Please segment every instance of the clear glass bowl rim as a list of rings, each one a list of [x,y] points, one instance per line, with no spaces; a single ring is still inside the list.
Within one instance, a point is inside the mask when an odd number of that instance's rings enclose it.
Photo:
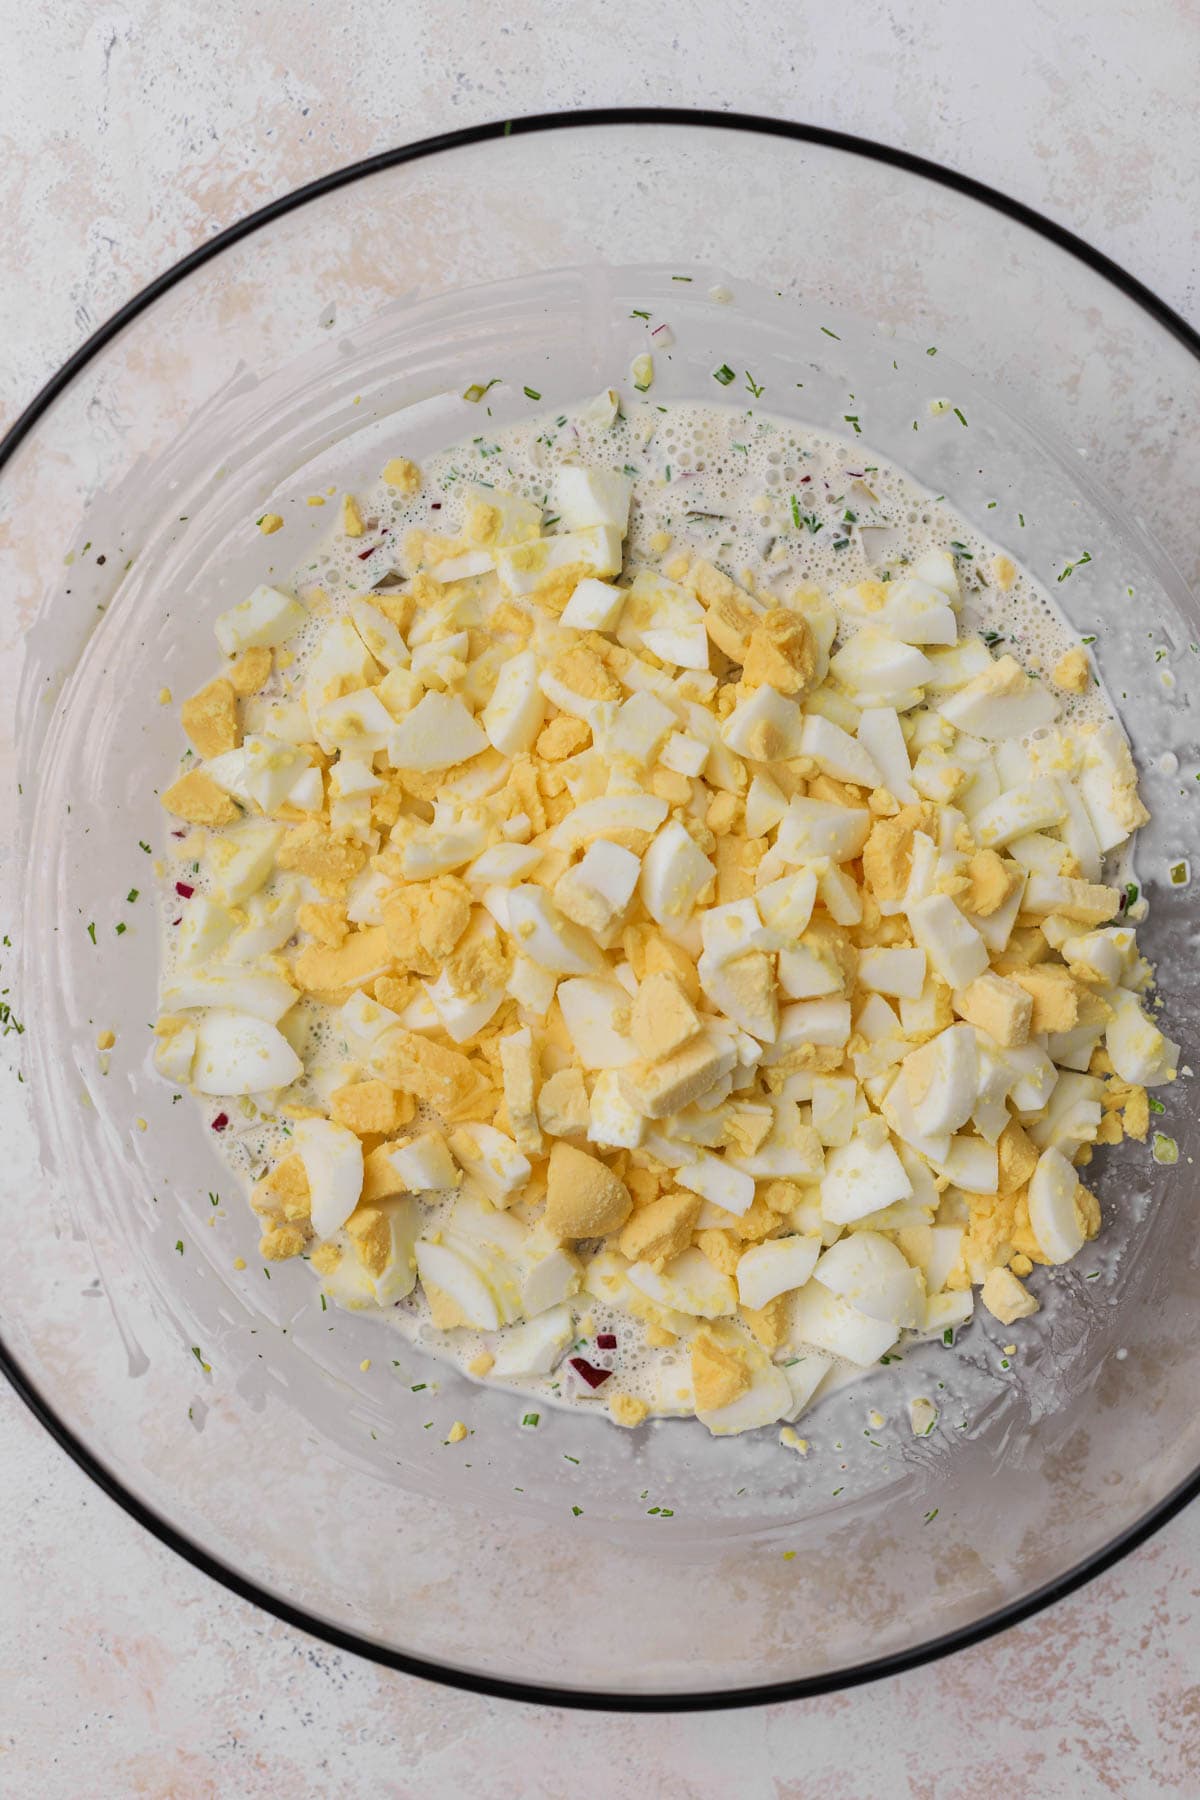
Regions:
[[[893,145],[815,125],[738,112],[687,108],[615,107],[539,113],[462,128],[394,147],[327,173],[275,199],[217,234],[158,275],[96,330],[49,379],[0,440],[0,472],[78,375],[133,321],[202,266],[275,221],[366,177],[454,150],[512,136],[591,127],[665,126],[756,134],[857,156],[908,173],[960,194],[1022,226],[1082,263],[1140,308],[1200,363],[1200,333],[1142,282],[1070,229],[974,177]],[[0,1334],[0,1374],[64,1452],[103,1492],[166,1547],[233,1593],[310,1636],[402,1673],[490,1696],[582,1710],[641,1712],[706,1711],[816,1697],[916,1668],[1004,1631],[1073,1593],[1147,1541],[1200,1494],[1200,1467],[1107,1545],[1033,1592],[967,1625],[906,1650],[823,1675],[697,1695],[582,1692],[468,1672],[372,1642],[276,1597],[220,1561],[132,1493],[62,1420],[31,1381]]]

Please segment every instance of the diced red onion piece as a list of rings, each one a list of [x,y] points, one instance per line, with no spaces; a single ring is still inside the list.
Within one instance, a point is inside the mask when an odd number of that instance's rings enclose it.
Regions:
[[[615,1350],[617,1346],[617,1338],[615,1334],[611,1333],[601,1333],[597,1335],[596,1342],[598,1348],[605,1350]]]
[[[215,1131],[221,1132],[228,1126],[229,1122],[228,1116],[225,1112],[221,1112],[213,1119],[211,1128]]]
[[[595,1389],[601,1386],[603,1382],[610,1378],[612,1370],[600,1369],[580,1357],[573,1357],[569,1359],[569,1364],[590,1388]]]
[[[194,895],[195,890],[194,886],[181,882],[175,882],[175,888],[176,894],[185,899],[190,898]]]

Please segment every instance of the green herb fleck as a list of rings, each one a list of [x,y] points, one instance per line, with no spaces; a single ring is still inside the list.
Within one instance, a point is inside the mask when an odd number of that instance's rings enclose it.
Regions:
[[[127,895],[127,903],[132,904],[138,900],[140,891],[136,888],[131,888]]]
[[[1178,1160],[1178,1145],[1174,1139],[1162,1133],[1155,1132],[1152,1148],[1152,1156],[1156,1163],[1167,1166],[1174,1165]]]
[[[1130,882],[1126,884],[1125,891],[1127,909],[1131,908],[1138,902],[1140,890],[1136,883]]]
[[[652,314],[647,310],[634,309],[629,316],[632,318],[639,318],[648,322]]]
[[[1065,581],[1079,567],[1091,562],[1091,552],[1084,550],[1076,560],[1068,561],[1056,578],[1058,583]]]
[[[926,349],[926,356],[935,356],[938,352],[936,345]]]
[[[959,407],[955,406],[952,410],[962,426],[967,427],[968,423],[962,411]]]
[[[537,1428],[540,1422],[540,1414],[536,1412],[532,1412],[524,1414],[521,1421],[522,1426],[530,1428]]]
[[[843,415],[844,421],[852,424],[856,435],[861,435],[861,428],[858,415]]]
[[[139,840],[139,847],[144,853],[151,854],[151,847],[149,843]]]
[[[202,1369],[206,1372],[211,1372],[211,1366],[204,1358],[200,1349],[198,1346],[192,1345],[190,1351]]]
[[[527,385],[523,389],[525,396],[535,401],[540,401],[542,397],[540,392]]]
[[[1150,1111],[1157,1114],[1164,1114],[1166,1109],[1163,1103],[1151,1095],[1148,1099],[1148,1106]]]
[[[824,334],[837,341],[841,341],[839,335],[826,326],[822,325],[820,329]]]
[[[94,922],[89,922],[86,929],[93,945],[96,945],[96,930]]]
[[[580,1462],[580,1459],[567,1453],[564,1453],[564,1459],[578,1466]]]
[[[123,935],[127,930],[127,925],[123,922],[118,922],[115,927],[115,935]]]
[[[765,390],[763,384],[757,384],[749,371],[745,371],[747,388],[757,400]]]
[[[184,1253],[184,1244],[182,1239],[176,1241],[174,1248],[178,1254],[183,1255]]]
[[[572,1514],[576,1517],[582,1516],[583,1509],[577,1505],[572,1505]]]
[[[321,1308],[323,1312],[327,1311],[327,1302],[325,1294],[322,1292],[319,1296]]]
[[[724,386],[730,385],[735,379],[735,373],[727,364],[723,364],[718,370],[714,371],[714,379]]]
[[[923,1522],[926,1525],[932,1522],[938,1515],[940,1509],[935,1507],[925,1514]]]
[[[948,1326],[944,1329],[942,1340],[944,1345],[949,1346],[953,1346],[954,1342],[954,1334],[953,1327]]]
[[[474,383],[468,386],[461,395],[464,400],[473,403],[477,403],[483,399],[486,394],[491,388],[499,383],[500,378],[491,378],[486,384]]]

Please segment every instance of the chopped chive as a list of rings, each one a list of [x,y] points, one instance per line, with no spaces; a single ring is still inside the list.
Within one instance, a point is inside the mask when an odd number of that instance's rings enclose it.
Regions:
[[[127,903],[135,903],[139,897],[139,890],[136,888],[131,888],[127,895]]]
[[[1091,562],[1092,558],[1090,552],[1085,550],[1077,559],[1068,562],[1056,578],[1058,583],[1065,581],[1078,567]]]
[[[843,415],[844,421],[852,424],[856,435],[861,435],[861,428],[858,415]]]
[[[1164,1114],[1166,1109],[1162,1102],[1152,1096],[1148,1098],[1148,1106],[1150,1111],[1157,1114]]]
[[[735,379],[735,373],[727,364],[723,364],[717,371],[714,371],[714,379],[722,385],[727,386],[731,384]]]
[[[123,922],[118,922],[114,929],[116,935],[121,935],[125,933],[127,929],[127,925]]]
[[[629,316],[632,318],[638,318],[649,321],[651,314],[648,310],[634,309]]]
[[[959,407],[955,406],[953,412],[963,427],[967,427],[968,423],[963,413]]]
[[[756,383],[749,371],[745,371],[747,387],[748,389],[756,399],[761,396],[764,391],[764,386]]]
[[[1154,1161],[1162,1165],[1174,1165],[1178,1159],[1178,1145],[1174,1139],[1162,1133],[1155,1132],[1153,1140],[1152,1154]]]
[[[522,1426],[532,1428],[538,1427],[540,1420],[540,1414],[536,1412],[532,1412],[524,1414],[521,1421]]]
[[[582,1516],[583,1509],[577,1505],[572,1505],[572,1512],[575,1517]]]
[[[940,1509],[935,1507],[924,1515],[924,1524],[929,1524],[937,1517]]]
[[[839,335],[826,326],[822,325],[820,329],[824,334],[838,341],[841,341]]]
[[[951,1346],[954,1344],[954,1333],[953,1328],[948,1326],[944,1329],[942,1341],[944,1345]]]
[[[523,389],[525,396],[535,401],[539,401],[542,397],[540,392],[527,385]]]
[[[86,929],[93,945],[96,945],[96,930],[94,922],[89,922]]]

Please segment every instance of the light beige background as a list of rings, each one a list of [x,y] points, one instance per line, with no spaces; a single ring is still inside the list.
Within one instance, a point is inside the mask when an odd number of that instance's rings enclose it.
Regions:
[[[342,0],[340,7],[238,0],[0,0],[0,420],[7,421],[86,334],[157,271],[233,219],[328,168],[431,131],[526,111],[617,103],[710,105],[796,117],[890,140],[961,167],[1051,213],[1124,263],[1195,322],[1200,322],[1200,142],[1195,111],[1200,15],[1186,0],[983,1],[877,0],[837,9],[808,0],[704,0],[648,6],[641,0]],[[9,1800],[118,1795],[338,1800],[370,1791],[413,1800],[692,1800],[809,1800],[982,1800],[1030,1791],[1045,1796],[1200,1794],[1200,1511],[1193,1509],[1115,1571],[1048,1615],[940,1665],[829,1700],[724,1715],[635,1719],[574,1715],[475,1699],[395,1676],[310,1641],[229,1596],[148,1539],[75,1470],[6,1390],[0,1393],[0,1792]]]

